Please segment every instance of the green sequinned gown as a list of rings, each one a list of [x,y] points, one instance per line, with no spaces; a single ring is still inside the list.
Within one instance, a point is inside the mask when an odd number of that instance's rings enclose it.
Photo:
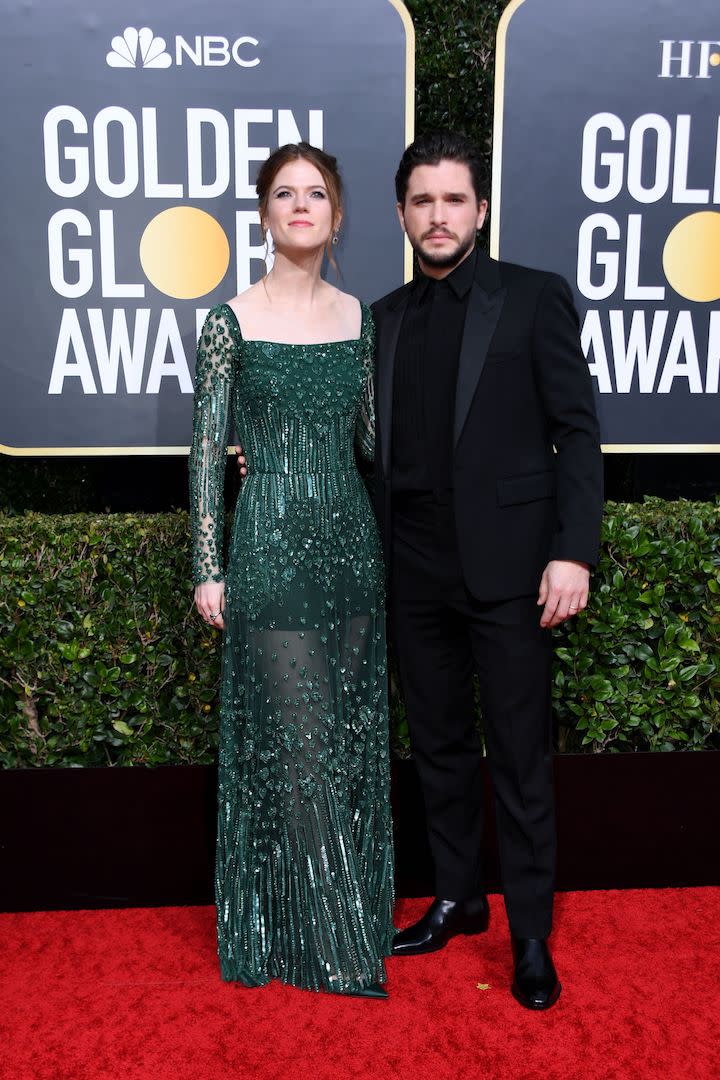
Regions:
[[[389,954],[392,939],[393,867],[389,797],[387,678],[382,557],[371,506],[355,463],[355,445],[370,458],[374,433],[372,382],[373,326],[370,310],[363,306],[361,336],[356,340],[318,345],[295,345],[243,340],[232,309],[223,304],[209,312],[198,347],[193,438],[190,462],[195,582],[226,580],[222,683],[216,888],[218,945],[222,978],[257,987],[276,977],[297,986],[346,992],[385,980],[384,957]],[[232,420],[250,466],[236,507],[226,574],[222,562],[224,469]]]

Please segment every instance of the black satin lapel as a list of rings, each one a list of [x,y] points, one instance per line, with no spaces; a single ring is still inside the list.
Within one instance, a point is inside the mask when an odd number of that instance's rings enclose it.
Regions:
[[[505,289],[499,289],[489,296],[478,283],[474,281],[469,299],[459,360],[455,404],[454,429],[454,446],[458,445],[487,355],[489,345],[498,322],[506,291]]]
[[[390,476],[390,453],[392,434],[392,411],[394,366],[397,343],[407,302],[406,298],[396,307],[388,310],[377,326],[377,369],[376,408],[379,420],[380,449],[383,472],[386,478]]]

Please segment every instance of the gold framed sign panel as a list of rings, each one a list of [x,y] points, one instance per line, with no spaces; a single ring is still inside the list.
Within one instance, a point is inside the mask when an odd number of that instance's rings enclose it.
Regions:
[[[593,0],[569,6],[565,0],[510,0],[498,25],[496,52],[490,252],[496,258],[557,271],[571,283],[581,318],[583,345],[595,381],[605,453],[719,453],[718,372],[720,362],[720,284],[720,47],[715,0],[698,0],[688,7],[669,0]]]
[[[236,4],[222,0],[210,12],[179,10],[172,0],[162,0],[149,17],[140,0],[128,0],[119,19],[113,0],[98,0],[90,28],[81,0],[60,0],[51,12],[29,10],[22,0],[9,0],[0,70],[17,103],[0,138],[7,173],[5,203],[14,209],[2,237],[17,268],[6,297],[5,326],[13,326],[29,308],[33,317],[0,361],[0,452],[13,456],[178,456],[188,454],[191,428],[191,372],[198,327],[206,310],[258,279],[267,261],[255,220],[254,173],[275,144],[302,139],[330,148],[340,160],[348,193],[347,217],[339,249],[343,288],[370,302],[413,276],[412,250],[397,225],[391,179],[402,151],[414,136],[415,38],[411,17],[402,0],[344,0],[339,21],[336,0],[316,0],[311,29],[298,28],[294,0],[274,0],[239,19]],[[48,445],[21,445],[27,432],[45,433]],[[62,445],[66,431],[84,435],[85,445]],[[122,430],[132,445],[113,445],[112,431]],[[204,264],[187,256],[192,241]]]

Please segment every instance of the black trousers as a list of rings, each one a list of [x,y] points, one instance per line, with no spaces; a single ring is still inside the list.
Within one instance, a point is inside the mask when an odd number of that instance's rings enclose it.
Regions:
[[[391,626],[412,745],[424,796],[430,843],[436,869],[436,896],[462,901],[483,891],[480,849],[483,820],[481,749],[474,716],[473,673],[478,675],[488,761],[494,789],[503,889],[511,932],[518,937],[547,937],[551,928],[556,849],[551,751],[551,641],[549,631],[540,629],[537,595],[489,603],[475,600],[465,587],[458,557],[450,494],[397,496],[394,501],[390,596]]]

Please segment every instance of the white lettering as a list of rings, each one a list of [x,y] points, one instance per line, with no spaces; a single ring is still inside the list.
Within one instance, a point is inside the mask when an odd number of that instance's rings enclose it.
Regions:
[[[143,167],[144,195],[148,198],[179,199],[183,198],[183,185],[179,183],[160,183],[159,178],[157,126],[156,108],[142,108]]]
[[[249,142],[249,124],[271,124],[273,119],[273,112],[269,109],[248,109],[246,110],[235,110],[234,121],[235,155],[235,194],[237,199],[254,199],[256,196],[254,183],[250,181],[249,170],[249,163],[253,161],[257,162],[266,160],[269,156],[270,150],[269,146],[259,147],[250,147]]]
[[[103,297],[125,297],[140,298],[145,296],[144,284],[118,283],[116,279],[116,267],[114,229],[113,210],[100,210],[98,214],[99,220],[100,266]]]
[[[625,271],[625,286],[624,295],[625,299],[646,300],[664,300],[665,292],[664,286],[643,286],[639,284],[641,248],[642,215],[631,213],[628,217]]]
[[[196,66],[202,66],[202,38],[199,36],[195,36],[193,48],[183,37],[178,35],[175,40],[176,46],[175,62],[177,66],[182,66],[184,52]]]
[[[710,313],[708,341],[708,349],[705,392],[718,394],[719,390],[720,372],[720,311],[714,311]]]
[[[643,204],[656,203],[670,191],[672,171],[672,202],[679,204],[707,204],[710,200],[710,188],[692,188],[688,186],[688,169],[691,156],[690,143],[692,117],[688,113],[676,116],[674,132],[669,121],[659,114],[649,113],[638,116],[629,130],[627,146],[627,191],[634,200]],[[622,149],[598,151],[601,133],[605,131],[604,141],[624,141],[623,123],[612,113],[598,113],[586,122],[583,137],[581,171],[581,184],[584,194],[597,203],[609,202],[622,191],[626,155]],[[713,202],[720,202],[720,119],[715,149]]]
[[[693,41],[684,40],[679,42],[671,40],[661,40],[662,51],[661,56],[661,71],[659,77],[664,78],[673,78],[672,70],[672,64],[680,63],[680,71],[677,77],[682,78],[691,78],[690,69],[691,52]],[[673,47],[676,43],[680,45],[680,56],[673,55]]]
[[[193,385],[174,311],[170,309],[162,309],[159,327],[151,362],[146,390],[147,394],[159,394],[161,379],[172,377],[178,380],[180,393],[193,394]],[[165,360],[169,348],[172,358],[169,362]]]
[[[607,311],[609,334],[606,340],[603,322],[604,314],[595,308],[586,311],[581,332],[581,343],[591,375],[597,380],[598,393],[603,394],[613,393],[613,378],[617,394],[630,394],[634,387],[642,395],[671,393],[675,379],[686,379],[689,394],[718,394],[720,387],[720,311],[710,311],[704,379],[696,342],[696,323],[690,310],[677,312],[668,345],[664,347],[670,319],[670,311],[654,309],[648,328],[649,311],[635,310],[631,314],[621,309]],[[631,322],[626,330],[628,315]]]
[[[95,156],[95,182],[102,193],[113,198],[125,198],[137,189],[139,178],[138,140],[137,125],[135,119],[129,111],[123,108],[111,106],[103,109],[96,115],[93,124],[93,140]],[[110,175],[110,161],[109,128],[111,124],[119,124],[122,137],[122,162],[123,170],[122,179],[113,182]]]
[[[87,248],[68,248],[64,254],[63,231],[64,227],[69,225],[74,227],[78,236],[89,237],[92,233],[92,227],[87,217],[79,211],[70,208],[54,213],[48,223],[48,249],[50,282],[56,293],[67,298],[77,298],[84,295],[91,289],[93,282],[93,261],[92,252]],[[76,263],[78,270],[77,280],[73,283],[67,281],[65,274],[65,258],[70,263]]]
[[[625,137],[625,128],[620,118],[611,113],[598,113],[586,122],[583,133],[581,172],[581,187],[587,197],[598,203],[609,202],[620,193],[623,181],[623,154],[619,152],[604,151],[600,154],[599,163],[607,171],[605,175],[605,184],[601,185],[596,182],[598,155],[598,136],[601,131],[607,131],[611,141],[622,141]]]
[[[109,344],[107,338],[102,309],[88,309],[88,317],[102,392],[106,394],[117,393],[118,370],[121,363],[127,394],[140,394],[151,309],[137,309],[136,314],[132,348],[130,344],[126,313],[123,309],[113,309]]]
[[[62,394],[64,387],[64,379],[72,377],[80,378],[84,394],[97,394],[97,389],[90,365],[89,358],[75,309],[66,309],[63,311],[48,391],[49,395]],[[71,361],[70,354],[72,348],[76,361]]]
[[[304,137],[300,132],[291,109],[278,109],[278,145],[283,145],[287,143],[300,143]],[[323,114],[321,110],[308,110],[308,133],[307,140],[312,146],[323,149]]]
[[[617,289],[618,279],[619,256],[616,251],[598,252],[593,256],[594,233],[603,230],[607,241],[616,241],[620,240],[620,229],[616,220],[608,214],[593,214],[583,221],[580,227],[578,239],[577,281],[578,289],[584,297],[594,300],[605,300]],[[603,278],[598,284],[594,284],[591,277],[592,269],[596,266],[604,268]]]
[[[668,348],[666,360],[657,390],[659,394],[670,393],[674,378],[687,378],[690,394],[702,393],[702,384],[695,341],[692,316],[689,311],[681,311],[678,316]],[[680,356],[684,352],[686,362],[680,363]]]
[[[188,194],[190,198],[215,198],[227,190],[230,183],[230,141],[229,126],[225,117],[217,110],[206,108],[189,108],[187,113],[188,175]],[[204,182],[203,175],[203,126],[212,129],[214,154],[214,179],[208,182]]]
[[[53,193],[64,198],[72,198],[82,193],[88,188],[90,176],[88,147],[66,147],[62,154],[63,161],[74,163],[74,172],[71,180],[62,180],[60,173],[60,163],[61,155],[59,139],[59,125],[64,122],[70,123],[74,134],[87,134],[88,128],[85,118],[78,109],[68,106],[57,106],[46,114],[43,124],[43,134],[46,182]]]
[[[597,379],[599,394],[613,393],[609,370],[607,354],[599,311],[595,309],[590,309],[586,313],[581,332],[581,347],[588,361],[588,367],[591,375]],[[589,359],[591,352],[593,357],[592,363]]]
[[[627,188],[633,199],[642,203],[651,203],[660,200],[668,190],[672,149],[672,133],[670,125],[664,117],[652,113],[639,116],[632,125],[629,134]],[[642,178],[643,159],[646,143],[645,137],[648,131],[654,132],[656,136],[654,171],[654,178],[650,187],[645,187]]]
[[[240,49],[246,45],[257,47],[259,43],[257,39],[249,36],[239,37],[233,44],[232,49],[232,56],[235,63],[242,67],[250,68],[258,65],[261,61],[257,56],[252,59],[245,59],[240,56]],[[279,145],[283,145],[281,139]]]
[[[637,366],[639,391],[643,394],[652,393],[660,358],[665,331],[668,319],[668,311],[654,311],[649,344],[647,339],[645,312],[639,309],[632,313],[630,328],[626,342],[624,320],[625,314],[624,310],[610,310],[609,315],[617,393],[627,393],[631,390],[635,370]]]
[[[690,115],[682,114],[677,116],[676,123],[676,143],[674,160],[673,183],[673,202],[680,203],[708,203],[710,196],[709,189],[690,189],[687,185],[687,174],[689,162],[689,148],[691,119]]]
[[[100,110],[91,123],[91,141],[86,145],[61,146],[62,124],[70,123],[74,133],[88,135],[88,120],[76,109],[60,107],[49,112],[44,121],[46,177],[50,190],[63,198],[72,198],[85,192],[92,181],[107,198],[123,199],[140,189],[147,199],[181,199],[185,193],[185,183],[160,179],[160,148],[168,143],[159,127],[158,110],[154,107],[142,107],[139,123],[128,109],[112,106]],[[303,121],[304,131],[292,109],[234,109],[231,117],[213,108],[188,108],[186,112],[186,158],[190,184],[189,197],[212,198],[221,196],[234,185],[236,198],[255,201],[255,172],[258,164],[269,156],[271,146],[305,140],[322,149],[324,139],[323,110],[310,109]],[[252,135],[249,127],[260,124],[273,125],[264,136]],[[261,141],[269,145],[251,146],[251,141]],[[623,155],[619,154],[621,175]]]
[[[203,62],[205,66],[226,66],[230,61],[229,43],[227,39],[223,37],[213,37],[207,36],[203,38]]]

